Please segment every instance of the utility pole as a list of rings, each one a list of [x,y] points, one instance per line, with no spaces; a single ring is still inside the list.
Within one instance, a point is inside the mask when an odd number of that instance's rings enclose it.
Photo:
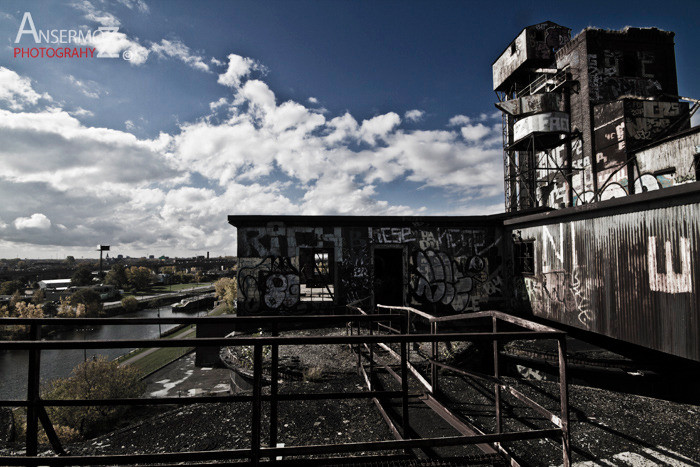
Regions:
[[[103,251],[110,251],[110,246],[108,245],[98,245],[98,251],[100,252],[99,271],[99,276],[100,280],[102,279],[103,271]]]

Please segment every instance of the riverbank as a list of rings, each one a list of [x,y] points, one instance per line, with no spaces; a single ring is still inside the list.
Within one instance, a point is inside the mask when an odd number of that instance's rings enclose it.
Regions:
[[[132,365],[141,371],[144,378],[193,351],[194,347],[168,347],[164,348],[140,348],[121,356],[115,360],[121,365]],[[196,325],[180,325],[162,334],[161,338],[166,339],[177,339],[194,337],[196,332]],[[220,306],[210,311],[206,316],[218,316],[226,313],[226,307]]]

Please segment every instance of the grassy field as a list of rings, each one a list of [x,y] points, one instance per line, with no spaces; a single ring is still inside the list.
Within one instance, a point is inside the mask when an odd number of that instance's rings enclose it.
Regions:
[[[133,363],[131,366],[139,369],[144,376],[149,374],[178,359],[195,349],[192,347],[172,347],[168,348],[161,348],[150,354],[149,354]]]
[[[159,348],[147,355],[133,362],[132,366],[139,369],[145,376],[156,370],[181,357],[191,351],[193,347],[179,347],[173,348],[170,347],[166,348]],[[121,363],[138,355],[148,351],[148,348],[143,348],[117,358],[117,362]],[[166,339],[173,339],[195,328],[195,325],[189,325],[163,338]],[[226,310],[225,306],[220,306],[208,313],[208,316],[219,316],[225,314]]]

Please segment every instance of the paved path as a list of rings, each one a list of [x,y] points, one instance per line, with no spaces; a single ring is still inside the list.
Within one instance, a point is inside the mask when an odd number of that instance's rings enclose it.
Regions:
[[[141,296],[133,296],[139,301],[144,301],[153,299],[157,298],[168,297],[177,297],[194,292],[202,292],[211,290],[211,291],[215,290],[213,285],[204,285],[202,286],[194,287],[186,289],[182,289],[177,291],[151,295]],[[105,302],[103,305],[105,309],[113,307],[121,306],[121,301],[113,301],[111,302]]]
[[[130,365],[146,356],[152,354],[160,348],[150,348],[129,358],[120,363],[120,366]],[[184,338],[189,337],[196,333],[196,328],[192,328],[192,329],[177,336],[171,339],[180,339]]]

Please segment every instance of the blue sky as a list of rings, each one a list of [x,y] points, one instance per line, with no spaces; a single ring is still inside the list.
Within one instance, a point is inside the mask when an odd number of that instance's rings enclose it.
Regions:
[[[490,65],[524,26],[550,20],[571,28],[574,34],[588,26],[617,29],[627,26],[654,26],[676,32],[676,56],[680,95],[700,98],[697,21],[700,1],[636,2],[559,2],[297,1],[221,1],[73,0],[64,2],[3,1],[0,5],[0,137],[5,142],[0,149],[0,199],[0,257],[36,257],[91,256],[97,243],[113,244],[114,254],[145,255],[235,254],[235,229],[226,223],[227,214],[263,214],[449,215],[493,213],[503,209],[500,119],[495,112]],[[15,47],[37,47],[29,33],[14,43],[24,12],[30,12],[37,30],[56,29],[92,31],[100,27],[119,27],[118,32],[79,46],[132,55],[130,62],[121,58],[63,59],[13,57]]]

